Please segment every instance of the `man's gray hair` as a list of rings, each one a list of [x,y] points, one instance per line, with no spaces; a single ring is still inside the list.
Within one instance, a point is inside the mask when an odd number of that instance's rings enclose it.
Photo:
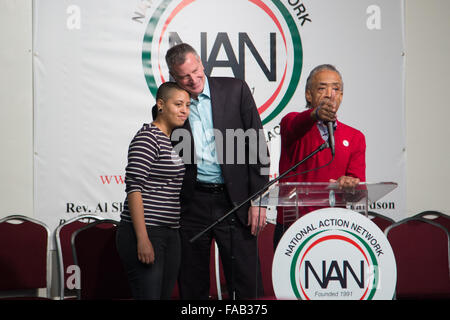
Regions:
[[[184,63],[186,59],[186,54],[191,53],[199,60],[201,59],[200,58],[196,51],[193,47],[186,43],[182,43],[177,45],[176,45],[169,49],[167,52],[165,57],[167,65],[168,65],[169,71],[172,71],[173,67]]]
[[[337,73],[341,79],[342,85],[341,91],[342,90],[343,92],[343,87],[344,85],[341,73],[339,71],[334,65],[328,64],[321,64],[312,69],[307,79],[305,87],[305,92],[309,89],[311,89],[312,83],[312,81],[315,75],[319,72],[326,70],[332,71]],[[310,108],[310,103],[306,100],[306,106]]]

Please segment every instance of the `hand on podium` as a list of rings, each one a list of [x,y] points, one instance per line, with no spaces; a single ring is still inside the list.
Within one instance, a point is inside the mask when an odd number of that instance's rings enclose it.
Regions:
[[[350,189],[356,187],[360,182],[360,180],[361,179],[348,176],[342,176],[336,180],[332,179],[329,180],[330,183],[338,183],[339,187],[339,189]]]

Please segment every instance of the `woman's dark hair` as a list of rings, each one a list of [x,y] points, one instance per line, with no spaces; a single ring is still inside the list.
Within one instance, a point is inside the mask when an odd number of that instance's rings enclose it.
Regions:
[[[156,120],[158,112],[157,109],[157,105],[155,104],[152,108],[151,113],[152,111],[152,116],[153,120]]]
[[[170,95],[173,90],[181,90],[185,91],[184,89],[179,86],[176,82],[169,81],[162,84],[161,84],[157,91],[156,97],[156,101],[159,99],[161,99],[166,102]],[[152,114],[153,120],[157,120],[156,119],[158,115],[158,108],[156,103],[152,108]],[[189,92],[188,93],[190,96]]]

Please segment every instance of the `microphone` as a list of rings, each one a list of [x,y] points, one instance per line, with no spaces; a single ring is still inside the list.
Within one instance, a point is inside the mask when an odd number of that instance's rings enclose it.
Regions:
[[[331,151],[333,158],[335,154],[335,149],[334,130],[334,121],[327,121],[326,123],[328,131],[328,141]]]

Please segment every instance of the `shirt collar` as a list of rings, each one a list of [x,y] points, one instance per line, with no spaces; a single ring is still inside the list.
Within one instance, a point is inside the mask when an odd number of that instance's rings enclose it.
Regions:
[[[324,141],[327,141],[328,139],[328,129],[324,122],[322,121],[317,121],[317,127]],[[335,132],[337,128],[337,121],[335,121],[333,127]]]
[[[210,93],[210,89],[208,79],[206,75],[205,74],[205,78],[204,91],[203,89],[202,95],[204,95],[209,98],[211,97]]]
[[[323,128],[327,129],[327,127],[325,123],[323,121],[319,120],[318,122],[317,120],[317,124],[319,127],[323,127]],[[335,131],[337,127],[337,121],[334,121],[333,125],[334,129]]]
[[[199,100],[191,98],[191,102],[196,102],[200,100],[200,98],[206,98],[211,99],[210,90],[208,79],[206,75],[205,74],[205,79],[204,88],[202,92],[202,93],[199,94],[198,99]]]

